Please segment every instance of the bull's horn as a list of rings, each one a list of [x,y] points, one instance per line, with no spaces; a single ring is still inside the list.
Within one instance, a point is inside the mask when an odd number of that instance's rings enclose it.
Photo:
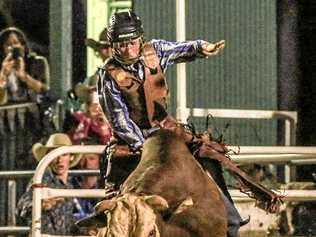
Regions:
[[[99,214],[94,213],[91,215],[85,218],[79,220],[74,224],[77,225],[79,227],[84,227],[88,228],[93,227],[98,228],[102,228],[107,226],[107,216],[104,212],[102,213],[97,213]]]
[[[177,214],[178,214],[182,212],[194,204],[193,201],[191,197],[187,197],[177,208],[174,213]]]
[[[163,197],[162,197],[158,195],[148,195],[150,196],[145,196],[144,201],[149,205],[155,210],[159,211],[163,211],[169,208],[168,203]]]
[[[114,200],[110,199],[111,200],[105,200],[98,202],[94,208],[95,209],[95,213],[102,213],[106,210],[110,210],[110,211],[114,209],[116,206],[116,202]]]

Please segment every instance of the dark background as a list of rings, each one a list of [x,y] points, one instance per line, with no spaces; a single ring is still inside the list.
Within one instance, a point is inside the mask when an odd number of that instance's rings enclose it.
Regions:
[[[49,59],[49,0],[0,0],[0,30],[8,26],[16,26],[25,32],[30,42],[31,48],[38,54],[45,56]],[[86,36],[86,0],[72,0],[73,4],[72,23],[72,36],[73,48],[72,52],[73,56],[72,62],[73,66],[73,85],[80,81],[83,81],[86,75],[86,48],[84,44]]]

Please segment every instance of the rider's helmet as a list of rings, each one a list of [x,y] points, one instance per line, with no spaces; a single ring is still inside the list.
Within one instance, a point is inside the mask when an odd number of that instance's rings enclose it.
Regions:
[[[130,11],[126,11],[122,12],[114,13],[111,17],[108,27],[107,37],[113,48],[114,49],[113,56],[114,57],[120,61],[129,64],[134,62],[126,62],[121,58],[120,57],[118,50],[115,50],[117,44],[121,42],[124,42],[140,38],[141,42],[142,45],[143,41],[143,32],[144,34],[142,23],[140,19],[134,12]]]

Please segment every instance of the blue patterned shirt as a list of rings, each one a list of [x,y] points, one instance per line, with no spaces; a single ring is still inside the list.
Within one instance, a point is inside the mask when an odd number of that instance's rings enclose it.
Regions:
[[[99,78],[97,87],[101,106],[106,116],[109,120],[114,131],[117,136],[135,149],[143,144],[144,140],[145,140],[144,135],[141,129],[135,122],[131,120],[128,109],[119,89],[118,89],[114,80],[110,78],[105,69],[101,68],[98,71],[98,76]],[[162,40],[152,40],[150,42],[153,46],[157,54],[163,73],[165,73],[168,67],[176,63],[187,62],[192,61],[197,58],[205,57],[202,53],[202,44],[206,42],[202,40],[179,42],[173,42]],[[131,65],[121,65],[122,68],[127,71],[138,77],[139,79],[144,80],[145,73],[143,61],[141,57],[137,62]]]
[[[65,197],[64,201],[57,204],[50,210],[42,210],[41,225],[42,229],[41,232],[45,234],[58,235],[72,235],[76,228],[74,224],[76,220],[75,221],[74,212],[75,204],[73,198]],[[31,225],[32,221],[32,194],[33,194],[31,186],[33,182],[31,180],[26,191],[20,198],[17,205],[17,217],[22,219],[26,224]],[[71,189],[74,187],[70,182],[70,177],[69,177],[66,185],[59,179],[48,169],[44,174],[42,182],[44,184],[51,188],[67,189]]]

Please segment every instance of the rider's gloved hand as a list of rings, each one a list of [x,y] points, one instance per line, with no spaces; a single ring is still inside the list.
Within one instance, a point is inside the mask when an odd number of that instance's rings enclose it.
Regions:
[[[206,57],[213,56],[219,53],[225,46],[225,40],[223,40],[213,43],[211,43],[207,42],[202,45],[202,54]]]

